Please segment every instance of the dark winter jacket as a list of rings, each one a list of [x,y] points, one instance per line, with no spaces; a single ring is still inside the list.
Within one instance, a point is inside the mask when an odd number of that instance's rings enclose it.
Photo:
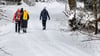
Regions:
[[[20,12],[23,13],[23,8],[21,8]]]
[[[48,17],[50,21],[50,17],[48,11],[45,9],[44,8],[41,12],[40,17],[40,21],[42,19],[43,20],[47,20],[47,16]]]

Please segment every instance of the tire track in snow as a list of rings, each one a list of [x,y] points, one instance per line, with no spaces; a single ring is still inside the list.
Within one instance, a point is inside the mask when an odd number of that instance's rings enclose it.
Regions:
[[[43,55],[47,56],[49,55],[46,55],[46,52],[43,52],[46,50],[42,48],[40,44],[39,46],[38,43],[36,39],[32,40],[31,39],[31,38],[36,36],[32,35],[31,36],[27,36],[22,39],[26,44],[27,46],[28,44],[28,48],[29,47],[32,52],[33,50],[34,55],[36,56],[45,56]],[[35,55],[35,54],[36,54],[37,55]]]
[[[35,46],[37,46],[40,49],[38,50],[39,53],[41,51],[43,52],[42,55],[46,55],[46,56],[55,56],[55,55],[58,55],[58,56],[64,56],[64,55],[59,54],[59,53],[61,53],[61,52],[59,52],[60,51],[52,47],[52,46],[48,45],[47,41],[40,40],[38,38],[37,39],[35,39],[35,41],[34,40],[32,40],[32,38],[30,38],[30,41],[34,41],[34,42],[30,42],[33,43],[33,46],[35,44]],[[56,51],[56,52],[53,52],[53,51]],[[56,54],[56,53],[58,53]],[[28,38],[29,39],[29,38]],[[54,54],[55,54],[55,55]],[[59,54],[59,55],[58,54]]]
[[[69,45],[61,40],[62,37],[64,38],[64,35],[63,37],[61,33],[62,32],[57,31],[59,32],[55,32],[57,34],[56,36],[55,34],[54,36],[54,32],[51,32],[52,33],[49,32],[51,34],[45,34],[51,37],[48,38],[53,38],[54,37],[55,38],[54,41],[55,44],[50,44],[53,46],[55,47],[53,48],[58,48],[56,49],[62,52],[66,55],[70,54],[69,55],[69,56],[74,56],[76,54],[76,56],[79,56],[82,54],[85,56],[90,56],[90,55],[76,48]],[[78,54],[79,54],[80,55],[78,55]],[[86,54],[88,55],[85,55]],[[73,55],[73,54],[74,54],[74,55]]]

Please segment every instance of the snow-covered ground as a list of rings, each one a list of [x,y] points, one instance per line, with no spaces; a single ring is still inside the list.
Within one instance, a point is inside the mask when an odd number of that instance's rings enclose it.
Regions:
[[[67,23],[68,18],[64,15],[62,11],[64,11],[64,6],[65,8],[64,4],[56,3],[58,2],[48,3],[42,3],[38,2],[40,3],[36,3],[36,5],[32,7],[30,7],[24,3],[20,6],[6,6],[3,8],[1,9],[5,10],[9,20],[12,20],[14,12],[19,8],[23,7],[23,8],[28,10],[30,17],[28,27],[28,32],[24,34],[24,33],[21,32],[20,34],[14,32],[15,28],[14,27],[14,23],[10,22],[6,23],[5,21],[6,25],[2,25],[0,28],[0,47],[7,52],[9,53],[7,53],[3,52],[0,48],[1,52],[0,50],[0,56],[8,56],[6,55],[11,56],[99,56],[100,54],[100,40],[99,38],[92,41],[84,41],[82,40],[86,40],[91,37],[90,36],[82,34],[81,33],[77,31],[73,32],[69,31],[68,22]],[[39,19],[40,13],[43,8],[44,7],[46,6],[47,7],[47,11],[48,10],[51,17],[51,18],[50,22],[48,19],[47,26],[47,30],[43,31],[42,29],[41,22]]]

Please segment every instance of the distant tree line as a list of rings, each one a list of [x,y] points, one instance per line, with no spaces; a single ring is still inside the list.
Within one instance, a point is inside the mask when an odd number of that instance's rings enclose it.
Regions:
[[[20,2],[22,0],[6,0],[4,1],[9,1]]]

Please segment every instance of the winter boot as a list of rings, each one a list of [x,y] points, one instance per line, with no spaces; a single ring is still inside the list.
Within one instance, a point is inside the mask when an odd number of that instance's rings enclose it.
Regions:
[[[27,32],[25,27],[23,30],[24,34],[25,33]]]

